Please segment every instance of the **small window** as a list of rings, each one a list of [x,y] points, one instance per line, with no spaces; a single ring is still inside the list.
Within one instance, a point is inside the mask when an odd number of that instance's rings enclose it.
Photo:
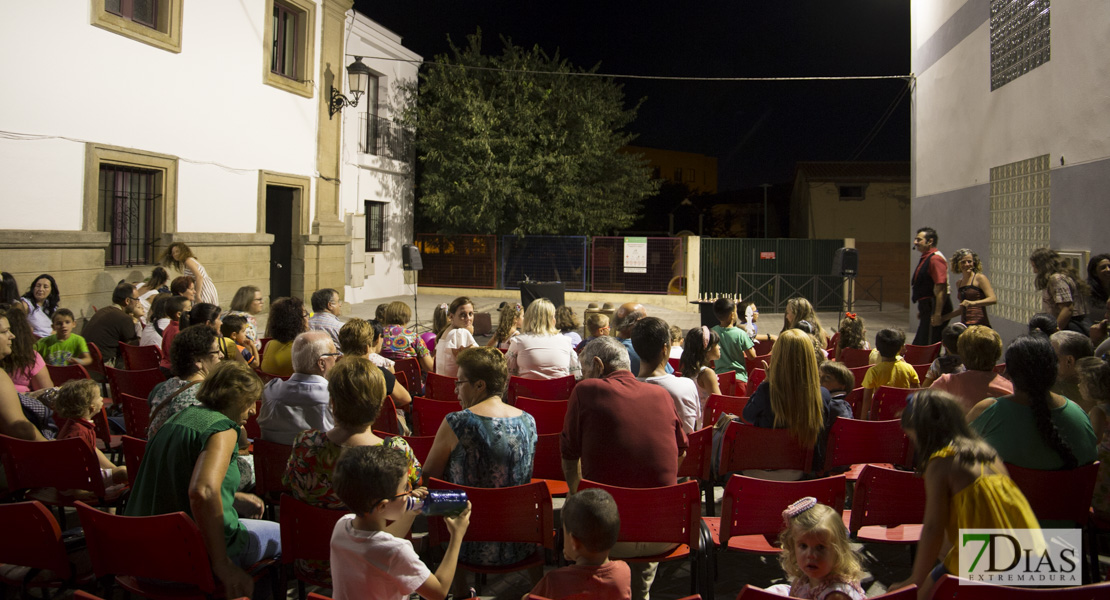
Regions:
[[[297,67],[299,27],[298,21],[303,18],[301,13],[293,10],[279,2],[275,2],[273,12],[273,45],[271,61],[271,71],[276,74],[293,79],[298,79]]]
[[[101,164],[99,172],[99,230],[110,234],[110,244],[105,263],[111,266],[127,266],[151,264],[154,260],[154,243],[156,239],[156,203],[161,200],[161,175],[159,171],[108,164]]]
[[[151,28],[157,28],[157,10],[158,4],[156,0],[105,0],[105,10],[109,12]]]
[[[386,203],[367,200],[365,203],[365,220],[366,224],[365,247],[365,252],[382,252],[384,249],[384,208]]]
[[[677,183],[683,183],[683,168],[674,168],[674,176],[672,180]]]
[[[91,23],[93,25],[153,46],[176,53],[181,51],[181,29],[183,4],[184,0],[92,0]]]
[[[862,201],[864,198],[865,186],[861,185],[843,185],[838,186],[839,194],[839,200],[844,201]]]
[[[314,59],[316,16],[315,18],[316,3],[311,0],[267,0],[263,42],[264,54],[264,83],[309,98],[314,96]]]

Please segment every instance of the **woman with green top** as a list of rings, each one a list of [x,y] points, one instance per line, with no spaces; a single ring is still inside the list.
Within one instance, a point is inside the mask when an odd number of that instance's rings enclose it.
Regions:
[[[214,574],[224,584],[227,598],[252,596],[253,580],[244,570],[260,560],[280,555],[280,528],[277,522],[260,520],[264,507],[263,501],[255,495],[236,491],[241,480],[236,458],[240,429],[254,412],[262,391],[262,382],[244,363],[226,361],[215,365],[201,384],[197,395],[200,405],[187,407],[167,421],[149,441],[126,510],[127,516],[148,516],[183,511],[195,520],[205,544]]]

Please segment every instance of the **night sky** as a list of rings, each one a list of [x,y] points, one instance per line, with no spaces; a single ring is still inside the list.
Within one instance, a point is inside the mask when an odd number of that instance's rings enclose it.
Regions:
[[[904,75],[909,73],[910,0],[739,0],[696,2],[625,2],[435,1],[383,2],[356,0],[355,9],[401,36],[403,44],[428,60],[447,51],[448,34],[459,45],[480,26],[486,53],[500,54],[500,35],[526,47],[536,44],[585,68],[600,63],[600,72],[644,75],[738,77]],[[905,85],[901,80],[815,82],[706,82],[626,80],[621,80],[628,104],[647,97],[630,129],[639,135],[633,144],[717,156],[721,191],[791,181],[796,161],[850,160]],[[880,131],[858,155],[857,160],[909,160],[910,96],[906,94]]]

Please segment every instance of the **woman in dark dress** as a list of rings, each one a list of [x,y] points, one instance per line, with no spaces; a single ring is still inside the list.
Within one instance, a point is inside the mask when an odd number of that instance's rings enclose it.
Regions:
[[[979,325],[990,327],[989,319],[985,307],[997,303],[997,298],[989,280],[982,272],[981,262],[977,254],[970,249],[964,248],[956,251],[950,260],[951,269],[953,273],[959,273],[961,276],[957,284],[958,299],[960,303],[954,311],[945,315],[940,319],[945,320],[960,316],[963,323],[968,326]]]

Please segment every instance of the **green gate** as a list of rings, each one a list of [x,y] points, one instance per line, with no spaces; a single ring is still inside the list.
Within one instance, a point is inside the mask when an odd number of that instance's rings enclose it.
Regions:
[[[831,275],[833,258],[836,250],[844,246],[842,239],[824,240],[766,238],[748,239],[724,238],[702,238],[700,245],[700,294],[709,297],[727,294],[739,294],[754,301],[761,310],[768,312],[782,312],[788,299],[799,296],[807,297],[817,310],[839,310],[843,303],[842,277]]]

